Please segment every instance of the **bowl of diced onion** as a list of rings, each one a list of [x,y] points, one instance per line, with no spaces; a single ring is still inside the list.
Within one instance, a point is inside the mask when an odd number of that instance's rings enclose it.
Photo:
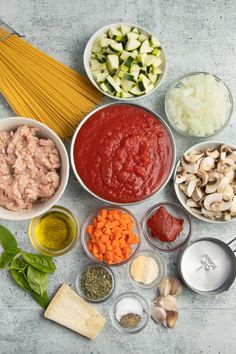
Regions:
[[[119,100],[131,100],[146,96],[153,92],[159,87],[164,78],[166,70],[166,59],[163,47],[157,38],[144,28],[136,25],[124,23],[117,23],[104,26],[100,29],[91,37],[86,46],[83,59],[86,73],[93,85],[105,95],[111,98]]]
[[[179,133],[185,136],[189,136],[199,138],[204,138],[213,136],[221,132],[228,124],[232,115],[233,105],[233,99],[230,91],[224,82],[215,75],[205,72],[192,72],[176,80],[169,88],[165,97],[165,111],[169,122],[174,129]]]

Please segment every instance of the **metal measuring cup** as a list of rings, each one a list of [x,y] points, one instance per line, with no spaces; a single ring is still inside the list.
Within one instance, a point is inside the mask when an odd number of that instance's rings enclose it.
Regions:
[[[236,260],[235,255],[236,249],[232,250],[230,246],[236,239],[236,237],[226,244],[225,242],[215,238],[206,237],[192,242],[179,254],[177,267],[180,275],[185,285],[195,292],[201,294],[216,294],[228,290],[234,281],[236,276]]]

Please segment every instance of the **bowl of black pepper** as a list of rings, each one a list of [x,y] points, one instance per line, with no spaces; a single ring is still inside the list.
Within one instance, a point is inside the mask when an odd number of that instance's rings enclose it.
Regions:
[[[89,264],[81,270],[76,279],[76,288],[78,293],[86,300],[92,302],[101,302],[106,300],[111,297],[115,287],[115,279],[114,274],[111,269],[107,268],[106,266],[95,264]]]

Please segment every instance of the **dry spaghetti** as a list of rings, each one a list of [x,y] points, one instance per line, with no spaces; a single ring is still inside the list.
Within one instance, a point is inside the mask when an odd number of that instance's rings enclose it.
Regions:
[[[63,139],[70,137],[73,133],[79,121],[101,101],[101,95],[90,83],[87,79],[79,74],[75,71],[31,45],[15,34],[13,34],[0,42],[0,90],[16,113],[17,115],[37,119],[51,128]],[[6,30],[0,27],[0,39],[11,33]]]

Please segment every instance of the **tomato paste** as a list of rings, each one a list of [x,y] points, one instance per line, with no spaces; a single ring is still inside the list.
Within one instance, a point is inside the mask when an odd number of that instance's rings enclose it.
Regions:
[[[183,230],[183,226],[184,220],[181,218],[177,218],[168,212],[164,206],[160,206],[156,211],[147,221],[147,224],[151,231],[152,236],[164,242],[171,242],[175,241],[177,237],[181,232]]]
[[[133,105],[123,104],[109,106],[97,111],[87,119],[80,129],[76,138],[74,148],[74,160],[77,172],[87,188],[98,196],[112,202],[127,203],[139,201],[144,199],[156,191],[165,181],[170,171],[173,157],[171,140],[165,127],[156,117],[144,109]]]

